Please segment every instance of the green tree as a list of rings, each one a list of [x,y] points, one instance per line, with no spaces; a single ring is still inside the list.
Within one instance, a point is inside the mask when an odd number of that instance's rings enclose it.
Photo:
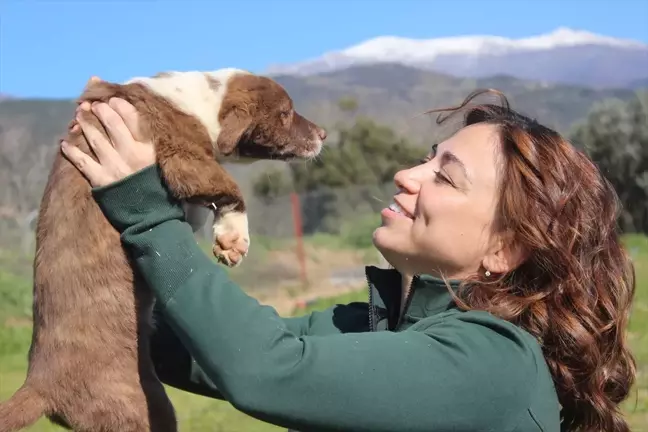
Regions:
[[[300,163],[290,164],[295,188],[299,192],[316,190],[324,187],[335,188],[357,185],[381,185],[391,181],[396,172],[406,166],[412,165],[424,155],[425,151],[420,147],[411,145],[406,139],[397,136],[389,127],[378,124],[371,119],[360,117],[352,126],[339,129],[339,141],[334,145],[328,146],[317,159],[309,163]]]
[[[351,97],[343,97],[338,100],[338,108],[343,112],[351,113],[355,113],[357,110],[359,105],[356,99]]]
[[[584,121],[576,125],[571,137],[575,144],[581,144],[590,156],[598,165],[606,177],[613,185],[619,195],[623,208],[620,220],[620,227],[627,232],[648,232],[648,92],[637,92],[637,97],[627,101],[612,99],[601,102],[594,106]]]
[[[425,154],[425,149],[411,145],[406,139],[397,136],[390,128],[363,117],[358,117],[351,126],[338,125],[336,129],[338,140],[334,143],[326,145],[319,157],[312,161],[290,163],[290,182],[286,175],[277,171],[262,174],[254,184],[254,193],[266,201],[286,193],[287,185],[291,183],[295,191],[301,193],[302,208],[304,212],[303,223],[305,233],[318,231],[339,232],[342,226],[349,227],[350,217],[362,219],[367,212],[375,212],[384,206],[390,192],[384,186],[392,181],[394,174],[404,167],[412,165]],[[354,105],[350,102],[345,105],[349,110]]]
[[[253,194],[257,197],[267,202],[276,197],[285,195],[292,191],[292,183],[286,176],[283,171],[275,168],[276,169],[270,169],[259,176],[253,185]]]

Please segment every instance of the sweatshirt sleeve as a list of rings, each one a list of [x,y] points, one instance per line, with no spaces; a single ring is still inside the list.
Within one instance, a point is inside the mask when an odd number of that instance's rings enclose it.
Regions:
[[[151,356],[159,379],[164,383],[181,390],[207,397],[223,400],[224,396],[195,360],[167,322],[162,310],[157,305],[154,311],[154,329],[151,339]],[[359,302],[346,305],[336,305],[321,311],[316,311],[304,316],[297,317],[283,318],[286,327],[297,336],[312,335],[326,335],[339,333],[363,331],[368,328],[368,304]]]
[[[281,426],[302,430],[394,431],[477,430],[486,425],[502,431],[511,430],[515,425],[506,423],[519,416],[528,402],[528,392],[535,376],[534,356],[517,332],[485,316],[465,314],[463,318],[422,323],[402,332],[339,332],[313,336],[288,323],[271,307],[262,305],[233,282],[222,267],[208,258],[196,244],[191,228],[184,222],[181,207],[171,198],[155,168],[149,168],[119,182],[94,191],[95,197],[108,219],[121,232],[122,240],[135,265],[155,294],[167,322],[209,379],[236,408],[259,419]]]

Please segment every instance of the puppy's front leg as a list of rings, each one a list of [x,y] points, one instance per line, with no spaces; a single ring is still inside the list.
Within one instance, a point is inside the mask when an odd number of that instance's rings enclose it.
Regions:
[[[240,211],[232,206],[225,206],[224,208],[216,209],[214,214],[215,218],[213,226],[213,254],[217,257],[219,261],[230,267],[238,266],[242,261],[243,257],[247,255],[250,244],[248,219],[246,210]]]
[[[250,241],[247,214],[244,201],[240,189],[233,179],[218,162],[212,159],[205,158],[186,160],[176,152],[171,156],[166,158],[162,155],[158,154],[160,166],[168,186],[176,198],[195,204],[211,208],[214,212],[213,237],[213,255],[222,263],[230,267],[239,265],[249,249]]]
[[[196,232],[201,229],[202,229],[205,223],[210,212],[210,209],[203,206],[202,205],[192,204],[184,200],[182,204],[185,214],[185,218],[187,222],[191,225],[193,231]]]
[[[143,123],[145,135],[150,137],[155,142],[157,159],[169,188],[177,199],[211,208],[215,213],[213,252],[219,261],[231,267],[239,264],[247,253],[249,246],[248,220],[242,193],[234,180],[214,158],[212,143],[206,133],[201,132],[204,128],[197,119],[178,111],[168,104],[167,110],[157,111],[150,111],[150,101],[137,95],[139,91],[139,84],[123,85],[90,80],[80,100],[107,102],[112,97],[122,97],[137,107],[138,111],[146,117],[147,121]],[[174,127],[183,116],[183,123],[191,125],[182,132]],[[191,220],[190,214],[189,221],[193,228],[200,224],[200,220]]]

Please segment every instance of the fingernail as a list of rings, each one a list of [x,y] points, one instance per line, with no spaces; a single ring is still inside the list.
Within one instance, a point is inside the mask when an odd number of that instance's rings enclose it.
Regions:
[[[68,144],[65,140],[61,139],[59,143],[61,148],[64,150],[67,148]]]

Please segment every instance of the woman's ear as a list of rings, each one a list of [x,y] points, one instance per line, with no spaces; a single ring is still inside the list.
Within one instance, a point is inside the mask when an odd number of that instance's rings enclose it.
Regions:
[[[528,255],[524,249],[510,236],[501,236],[495,241],[494,245],[482,261],[482,266],[488,271],[493,274],[498,274],[507,273],[515,269],[525,261]]]

